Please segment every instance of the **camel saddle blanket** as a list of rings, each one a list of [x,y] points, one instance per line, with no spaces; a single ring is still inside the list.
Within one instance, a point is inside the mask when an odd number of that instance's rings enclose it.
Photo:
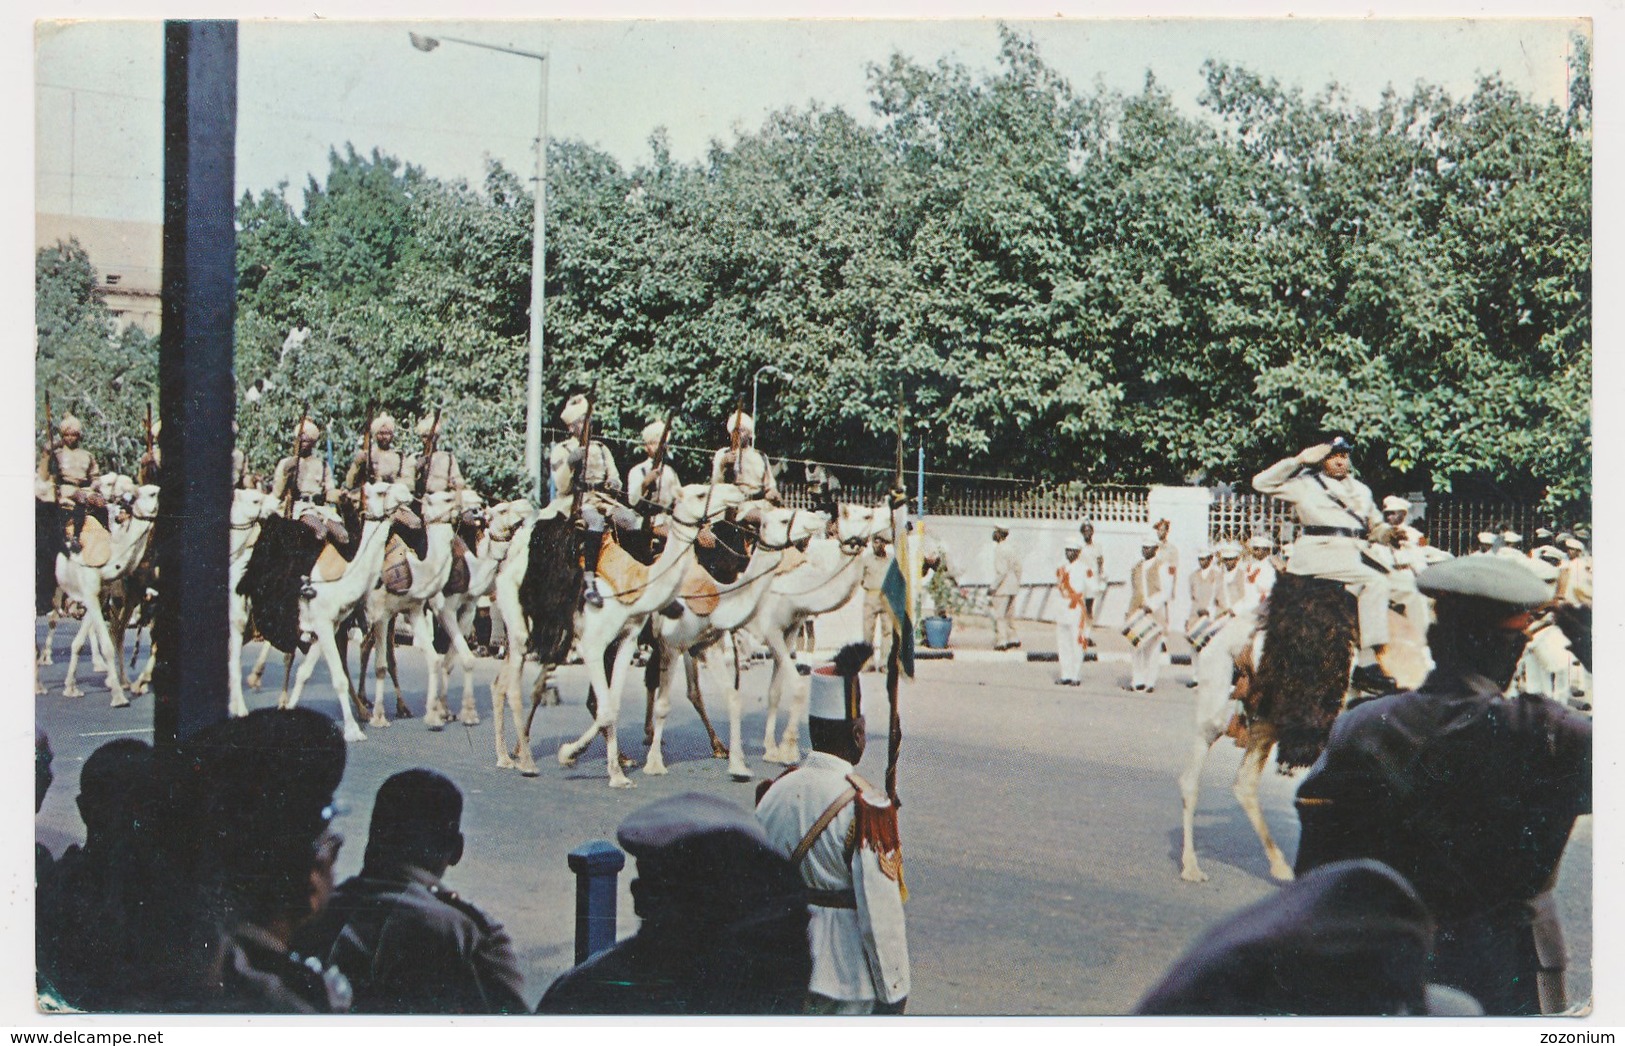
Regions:
[[[649,568],[638,562],[618,544],[612,541],[604,541],[598,557],[597,574],[613,591],[616,598],[626,605],[634,603],[642,596],[648,580]]]
[[[443,592],[448,595],[459,595],[467,592],[471,582],[471,572],[468,564],[469,548],[461,536],[454,536],[451,549],[452,561],[451,571]]]
[[[1122,629],[1122,633],[1135,647],[1160,638],[1162,627],[1149,609],[1141,607],[1128,616]]]
[[[702,617],[707,617],[716,611],[719,601],[719,590],[716,580],[697,563],[690,563],[678,594],[690,611]]]
[[[391,534],[387,541],[381,575],[382,584],[388,592],[398,595],[406,594],[410,590],[412,583],[410,560],[411,553],[405,541],[397,535]],[[320,569],[321,560],[317,564]]]
[[[784,550],[783,556],[775,571],[776,575],[787,574],[795,570],[807,562],[809,558],[806,552],[792,546]]]
[[[343,576],[349,565],[340,552],[330,544],[324,544],[313,571],[312,579],[324,582],[334,582]]]
[[[104,567],[111,559],[111,534],[94,516],[87,515],[80,536],[81,547],[80,558],[84,565],[93,568]]]

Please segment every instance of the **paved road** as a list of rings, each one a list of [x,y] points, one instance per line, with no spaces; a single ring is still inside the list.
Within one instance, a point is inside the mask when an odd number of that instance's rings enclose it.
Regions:
[[[1086,666],[1082,688],[1052,686],[1053,666],[1017,658],[922,662],[915,683],[905,685],[901,794],[914,988],[911,1014],[1123,1014],[1200,930],[1222,915],[1276,890],[1251,830],[1228,792],[1240,750],[1218,747],[1209,761],[1198,820],[1198,845],[1211,882],[1190,885],[1178,879],[1179,801],[1175,779],[1184,755],[1191,703],[1185,668],[1170,668],[1155,694],[1125,692],[1127,666],[1109,658]],[[655,779],[634,771],[632,791],[606,788],[601,743],[574,769],[559,768],[551,753],[586,727],[584,672],[577,666],[561,673],[564,705],[539,712],[533,746],[542,776],[531,780],[495,769],[487,687],[495,662],[482,661],[478,672],[482,725],[428,732],[417,719],[369,732],[369,741],[353,746],[340,798],[351,810],[340,822],[349,840],[338,866],[341,877],[359,870],[372,794],[388,774],[413,765],[433,765],[467,792],[468,856],[447,877],[454,886],[504,919],[518,944],[532,1001],[572,960],[574,883],[564,863],[568,849],[591,838],[612,838],[618,822],[643,803],[692,789],[750,804],[754,786],[729,781],[724,763],[710,758],[703,731],[686,701],[675,706],[666,739],[670,776]],[[37,714],[55,744],[57,779],[37,824],[39,839],[58,852],[82,832],[73,804],[80,763],[94,747],[120,732],[150,732],[151,701],[142,697],[130,710],[110,710],[98,678],[77,701],[60,697],[61,665],[41,671],[53,693],[36,699]],[[1572,953],[1571,994],[1583,998],[1591,986],[1591,823],[1583,818],[1572,840],[1558,890]],[[1270,773],[1261,788],[1265,815],[1289,856],[1296,850],[1297,826],[1290,802],[1297,780]],[[761,665],[745,674],[745,739],[751,765],[760,777],[778,772],[760,760],[767,669]],[[861,771],[875,782],[883,776],[885,708],[881,676],[865,680],[872,736]],[[421,661],[401,648],[409,700],[421,711]],[[622,716],[628,750],[641,757],[641,700]],[[338,716],[322,667],[306,703]],[[634,931],[627,871],[621,879],[620,932]],[[252,706],[273,705],[281,671],[274,667]],[[724,732],[726,715],[719,696],[711,707]],[[1027,646],[1038,647],[1044,629],[1033,628]]]

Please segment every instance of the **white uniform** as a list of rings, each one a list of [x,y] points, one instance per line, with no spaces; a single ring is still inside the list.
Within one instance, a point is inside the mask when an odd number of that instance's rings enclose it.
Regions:
[[[1337,481],[1325,475],[1318,466],[1307,467],[1291,456],[1254,476],[1253,485],[1257,491],[1291,502],[1305,531],[1296,539],[1287,572],[1300,576],[1316,576],[1340,582],[1357,598],[1361,645],[1367,649],[1387,644],[1389,585],[1387,574],[1361,560],[1371,529],[1385,524],[1368,487],[1349,476]]]
[[[1084,544],[1079,556],[1079,562],[1086,564],[1088,589],[1084,593],[1085,599],[1098,600],[1104,594],[1106,583],[1104,567],[1104,554],[1098,542],[1091,541]]]
[[[1143,686],[1149,689],[1155,687],[1165,652],[1168,592],[1166,571],[1157,559],[1137,561],[1131,572],[1131,597],[1128,613],[1132,614],[1142,607],[1150,611],[1161,627],[1160,631],[1134,647],[1131,657],[1131,686]]]
[[[1187,630],[1194,627],[1200,617],[1212,617],[1218,614],[1220,609],[1220,592],[1224,579],[1224,568],[1215,560],[1205,567],[1198,567],[1190,577],[1191,604]]]
[[[992,599],[996,648],[1016,643],[1014,608],[1021,584],[1021,557],[1007,536],[1003,541],[995,544],[993,559],[994,580],[990,590]]]
[[[747,446],[740,449],[738,467],[729,474],[728,464],[733,455],[732,447],[719,449],[714,456],[711,477],[712,484],[728,482],[740,487],[748,499],[765,498],[776,500],[779,496],[771,466],[766,456],[753,447]]]
[[[857,838],[858,803],[867,803],[865,821],[896,826],[896,813],[887,799],[870,793],[846,805],[810,846],[798,869],[809,889],[822,893],[811,906],[808,930],[813,966],[808,991],[834,1002],[833,1012],[858,1014],[871,1012],[876,1003],[896,1004],[910,993],[910,971],[903,907],[901,852],[893,833],[889,853],[879,852],[887,847],[868,838]],[[788,857],[829,806],[852,786],[853,765],[835,756],[814,749],[796,768],[771,784],[755,811],[771,844]]]
[[[1241,565],[1243,575],[1248,591],[1244,597],[1244,601],[1254,606],[1268,598],[1274,587],[1277,577],[1276,569],[1270,559],[1245,559]]]
[[[1057,570],[1057,588],[1062,600],[1056,619],[1056,636],[1060,680],[1071,682],[1081,681],[1081,672],[1087,640],[1086,631],[1088,620],[1085,604],[1086,594],[1090,589],[1090,573],[1093,568],[1081,554],[1071,562],[1063,562]]]

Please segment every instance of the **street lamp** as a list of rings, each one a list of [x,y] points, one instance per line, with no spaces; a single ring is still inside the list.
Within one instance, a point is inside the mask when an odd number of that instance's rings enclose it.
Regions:
[[[773,365],[769,364],[758,368],[753,377],[752,390],[752,418],[759,422],[757,393],[760,378],[763,373],[773,373],[791,383],[794,379],[792,375]]]
[[[542,504],[542,427],[543,326],[545,285],[545,226],[547,123],[548,102],[547,55],[486,43],[447,36],[438,38],[409,33],[412,47],[424,52],[432,52],[443,41],[535,59],[540,63],[538,123],[536,138],[536,188],[534,193],[533,240],[525,448],[525,459],[533,503]]]

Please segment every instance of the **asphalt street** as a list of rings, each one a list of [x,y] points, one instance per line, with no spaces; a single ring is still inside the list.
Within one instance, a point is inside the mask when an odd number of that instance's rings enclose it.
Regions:
[[[1180,806],[1176,780],[1187,750],[1193,701],[1186,667],[1170,666],[1154,694],[1127,692],[1127,665],[1109,639],[1104,661],[1086,664],[1083,687],[1056,687],[1053,664],[968,650],[955,661],[923,661],[902,692],[903,741],[900,786],[913,981],[910,1014],[1124,1014],[1179,953],[1215,919],[1277,890],[1255,836],[1228,790],[1241,752],[1222,740],[1208,759],[1197,825],[1199,853],[1211,881],[1195,885],[1179,880]],[[577,665],[559,674],[564,704],[539,710],[532,742],[540,777],[496,770],[488,691],[496,662],[481,660],[476,679],[482,724],[429,732],[417,718],[368,731],[368,741],[351,746],[340,825],[348,839],[337,869],[342,878],[360,867],[372,795],[387,775],[412,766],[434,766],[465,790],[468,853],[446,880],[505,923],[517,944],[531,1002],[572,962],[575,888],[565,854],[583,841],[614,838],[615,826],[633,810],[658,798],[694,789],[750,806],[755,785],[731,782],[687,701],[675,702],[665,739],[670,775],[653,778],[632,770],[633,790],[608,789],[601,741],[573,769],[558,766],[553,752],[587,727],[585,672]],[[58,664],[40,671],[51,692],[36,699],[37,716],[56,748],[56,781],[37,820],[37,838],[57,853],[83,835],[73,800],[83,759],[100,744],[119,735],[151,736],[151,698],[137,698],[130,709],[110,710],[101,680],[80,667],[81,700],[60,696],[69,631],[57,637]],[[1570,998],[1585,998],[1591,990],[1592,888],[1591,818],[1576,825],[1557,889],[1571,953]],[[761,663],[744,674],[746,756],[759,781],[780,771],[761,760],[768,667]],[[1296,851],[1297,825],[1291,802],[1298,780],[1269,772],[1261,790],[1264,813],[1289,859]],[[864,677],[872,744],[859,770],[874,783],[884,779],[886,709],[882,675]],[[629,684],[621,718],[623,750],[642,761],[642,685]],[[408,647],[398,656],[410,705],[422,713],[423,661]],[[336,717],[340,713],[322,666],[304,701]],[[282,675],[277,657],[251,707],[274,706]],[[619,929],[623,936],[635,931],[626,869],[620,879]],[[712,721],[726,737],[726,709],[721,694],[709,694]],[[1029,649],[1042,648],[1048,625],[1024,627]]]

